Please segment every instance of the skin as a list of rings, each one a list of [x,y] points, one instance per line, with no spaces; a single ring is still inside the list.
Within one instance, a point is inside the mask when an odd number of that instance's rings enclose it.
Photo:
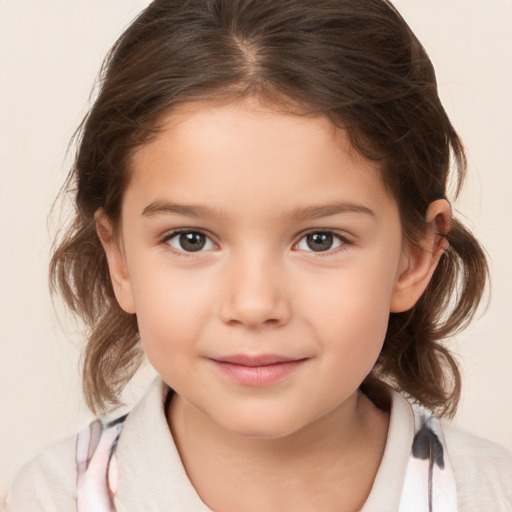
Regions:
[[[122,309],[137,316],[143,347],[151,363],[175,393],[166,415],[189,477],[204,502],[215,511],[322,511],[358,510],[368,496],[384,450],[389,418],[357,389],[373,367],[383,343],[390,311],[404,311],[413,306],[427,285],[443,249],[443,241],[434,233],[449,225],[450,211],[447,201],[435,201],[427,213],[427,228],[421,246],[407,246],[402,237],[398,206],[384,188],[377,168],[351,150],[345,135],[324,118],[290,115],[250,98],[241,102],[218,105],[196,103],[182,106],[163,120],[161,133],[134,154],[130,182],[123,198],[122,219],[118,237],[102,210],[97,211],[98,232],[107,253],[114,290]],[[235,354],[254,356],[273,354],[300,361],[294,370],[269,385],[245,385],[228,377],[214,361]],[[205,234],[203,250],[188,253],[175,229]],[[327,234],[332,234],[320,251],[314,251],[308,233]],[[298,209],[341,205],[342,207],[299,216]],[[203,205],[210,210],[193,212],[174,205]]]

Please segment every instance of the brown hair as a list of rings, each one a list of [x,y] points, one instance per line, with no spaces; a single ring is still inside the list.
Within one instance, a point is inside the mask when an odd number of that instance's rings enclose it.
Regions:
[[[95,231],[94,213],[101,206],[115,225],[118,221],[133,150],[158,132],[158,121],[180,103],[202,99],[225,99],[250,95],[302,113],[328,116],[336,125],[346,130],[356,151],[379,163],[385,185],[398,203],[405,237],[416,242],[423,232],[427,207],[434,200],[445,196],[449,175],[452,170],[457,194],[462,184],[466,165],[463,147],[439,100],[433,67],[423,47],[393,6],[385,0],[155,0],[135,19],[111,50],[102,69],[99,95],[78,132],[79,149],[66,185],[76,193],[76,215],[55,250],[50,269],[51,290],[60,289],[70,309],[82,317],[90,331],[84,359],[83,387],[88,406],[96,412],[118,403],[120,391],[138,368],[142,355],[135,316],[124,313],[115,301],[104,252]],[[388,330],[381,355],[370,377],[386,380],[401,391],[440,414],[454,414],[460,394],[461,380],[455,359],[440,342],[465,326],[474,315],[486,283],[488,271],[482,248],[461,223],[454,219],[445,236],[449,244],[424,295],[410,311],[390,315]]]

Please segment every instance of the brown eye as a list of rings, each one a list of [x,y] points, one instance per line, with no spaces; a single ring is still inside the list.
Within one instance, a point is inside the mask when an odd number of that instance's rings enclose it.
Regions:
[[[313,232],[306,235],[301,239],[297,245],[297,249],[312,252],[325,252],[340,247],[346,242],[341,236],[329,231],[320,231],[318,232]]]
[[[214,247],[214,245],[208,237],[201,232],[193,231],[180,231],[172,234],[165,242],[175,249],[180,252],[199,252],[205,248],[210,249]]]
[[[333,237],[331,233],[315,233],[313,234],[307,235],[307,243],[308,247],[315,251],[323,251],[328,250],[332,248],[333,241]]]

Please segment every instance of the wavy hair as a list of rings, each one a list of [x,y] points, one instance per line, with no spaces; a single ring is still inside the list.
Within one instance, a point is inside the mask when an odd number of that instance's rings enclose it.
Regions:
[[[66,186],[74,194],[75,216],[56,244],[50,267],[51,290],[60,291],[70,309],[83,319],[88,329],[83,371],[83,387],[88,406],[96,413],[117,405],[122,389],[140,365],[142,354],[135,316],[124,313],[115,300],[104,252],[95,230],[94,212],[102,207],[114,225],[118,223],[133,150],[158,133],[160,120],[180,104],[197,100],[221,101],[252,95],[301,115],[325,115],[347,133],[354,148],[363,156],[378,163],[385,186],[398,203],[404,236],[414,243],[424,231],[426,209],[433,200],[447,196],[447,183],[453,179],[457,194],[465,176],[466,162],[463,147],[438,97],[434,69],[424,48],[391,3],[385,0],[154,0],[131,24],[111,49],[101,70],[99,94],[77,133],[78,149]],[[391,313],[382,352],[369,378],[380,378],[441,415],[453,415],[460,395],[461,379],[456,360],[442,341],[462,329],[474,316],[489,274],[483,249],[468,230],[456,218],[444,235],[449,244],[425,293],[409,312]]]

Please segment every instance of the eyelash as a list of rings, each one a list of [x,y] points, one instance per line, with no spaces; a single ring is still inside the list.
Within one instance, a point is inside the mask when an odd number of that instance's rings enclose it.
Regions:
[[[329,234],[333,236],[333,238],[339,240],[340,244],[333,249],[330,249],[326,251],[305,251],[321,257],[324,256],[329,256],[347,249],[348,246],[353,245],[353,242],[348,238],[335,231],[327,229],[326,230],[319,229],[315,230],[311,230],[302,234],[298,242],[294,243],[294,247],[297,247],[301,241],[310,235],[317,234]],[[203,236],[213,244],[216,245],[207,234],[200,230],[183,228],[185,229],[181,229],[175,230],[168,234],[162,239],[161,243],[167,246],[174,253],[180,256],[187,257],[194,257],[204,251],[202,249],[198,251],[188,251],[180,250],[170,246],[169,241],[179,235],[186,234],[198,234]]]

